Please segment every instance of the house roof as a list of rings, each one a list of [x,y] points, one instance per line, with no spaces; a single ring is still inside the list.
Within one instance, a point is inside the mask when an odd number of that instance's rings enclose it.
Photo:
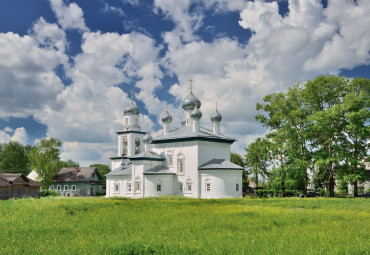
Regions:
[[[156,166],[152,168],[149,169],[142,174],[146,175],[175,175],[176,173],[171,171],[165,166],[159,165],[161,166]]]
[[[210,141],[215,142],[230,143],[230,144],[236,141],[235,139],[225,136],[221,134],[216,134],[214,133],[210,130],[203,127],[200,127],[198,131],[193,132],[192,127],[187,126],[183,126],[181,127],[171,131],[167,134],[163,134],[158,137],[154,138],[152,142],[154,144],[162,143],[166,143],[182,141],[192,141],[197,140]]]
[[[63,168],[59,171],[57,175],[54,176],[53,181],[54,182],[90,182],[90,178],[93,173],[96,172],[99,179],[102,179],[99,173],[95,167],[80,167],[76,168],[72,167],[67,167],[69,168]]]
[[[223,169],[234,170],[244,170],[244,168],[229,161],[225,159],[213,159],[201,165],[198,169],[201,170],[219,170]]]
[[[24,184],[28,186],[38,187],[42,186],[41,184],[29,178],[22,174],[18,173],[1,173],[0,176],[0,186],[10,186],[16,184]]]

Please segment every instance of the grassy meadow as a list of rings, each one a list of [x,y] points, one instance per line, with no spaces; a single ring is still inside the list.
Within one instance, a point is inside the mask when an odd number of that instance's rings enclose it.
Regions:
[[[249,198],[214,200],[203,200],[174,197],[131,200],[127,199],[87,198],[72,198],[55,197],[38,199],[21,199],[0,201],[0,254],[180,254],[370,254],[370,199],[318,198],[307,199],[293,198],[279,198],[257,199]]]

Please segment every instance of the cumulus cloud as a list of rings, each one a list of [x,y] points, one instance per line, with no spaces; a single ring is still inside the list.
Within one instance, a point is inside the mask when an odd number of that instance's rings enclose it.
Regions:
[[[54,69],[60,62],[60,55],[53,49],[40,47],[39,43],[32,37],[27,35],[23,36],[9,32],[0,34],[0,117],[24,117],[31,114],[47,105],[52,107],[58,94],[63,90],[64,86],[57,75],[55,74]]]
[[[9,127],[6,127],[2,130],[7,133],[11,133],[15,130]]]
[[[28,135],[26,129],[23,127],[22,127],[15,129],[13,134],[12,137],[9,133],[13,132],[13,129],[6,127],[3,132],[0,129],[0,144],[6,144],[10,141],[16,141],[24,145],[28,144]]]
[[[51,7],[55,14],[57,18],[59,23],[63,29],[77,29],[81,31],[87,31],[89,30],[85,24],[85,21],[83,17],[83,12],[81,8],[75,3],[71,3],[68,5],[65,4],[63,0],[50,0]]]

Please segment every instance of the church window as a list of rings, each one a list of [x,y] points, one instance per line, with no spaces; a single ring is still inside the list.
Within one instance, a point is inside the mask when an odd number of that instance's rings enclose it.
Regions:
[[[210,191],[211,189],[211,184],[210,183],[206,183],[206,191]]]
[[[137,182],[135,186],[135,192],[140,192],[140,182]]]
[[[71,187],[72,191],[76,191],[76,185],[72,185]]]
[[[172,167],[173,165],[173,155],[171,154],[169,155],[167,155],[168,161],[168,167]]]
[[[115,184],[114,185],[114,193],[118,193],[119,191],[119,184],[117,183]]]
[[[177,154],[177,170],[178,174],[184,174],[185,166],[185,160],[184,155],[180,152],[181,153]]]
[[[125,126],[127,129],[128,125],[128,118],[125,118],[124,122],[125,120]]]
[[[131,192],[132,190],[132,185],[131,184],[127,184],[127,192]]]
[[[122,156],[126,156],[127,154],[127,139],[126,137],[122,137]]]
[[[239,184],[236,184],[236,191],[239,191]]]
[[[139,154],[140,152],[140,140],[141,139],[137,138],[135,140],[135,154]]]
[[[159,183],[157,186],[157,190],[158,192],[161,191],[161,185]]]
[[[183,185],[181,183],[179,186],[179,191],[182,192],[183,190]]]
[[[187,184],[187,191],[190,192],[192,191],[192,184]]]
[[[57,191],[61,191],[61,185],[57,185]]]

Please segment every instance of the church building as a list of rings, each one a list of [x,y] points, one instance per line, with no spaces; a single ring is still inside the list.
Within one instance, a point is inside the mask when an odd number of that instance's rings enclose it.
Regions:
[[[139,121],[140,110],[136,105],[132,96],[130,105],[124,111],[123,130],[118,132],[118,155],[112,158],[112,171],[106,175],[106,197],[112,197],[116,196],[134,198],[175,195],[197,198],[225,198],[242,196],[242,173],[244,169],[230,161],[230,147],[236,140],[220,134],[220,124],[222,117],[216,108],[211,116],[212,128],[208,129],[200,125],[202,114],[200,110],[201,104],[200,100],[194,95],[191,88],[190,92],[181,103],[185,117],[181,124],[181,127],[171,130],[172,117],[166,108],[160,118],[163,125],[163,133],[157,137],[152,138],[148,129],[145,133],[141,129]]]

